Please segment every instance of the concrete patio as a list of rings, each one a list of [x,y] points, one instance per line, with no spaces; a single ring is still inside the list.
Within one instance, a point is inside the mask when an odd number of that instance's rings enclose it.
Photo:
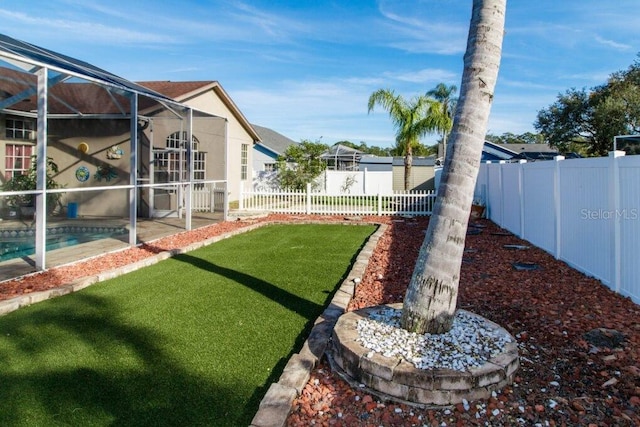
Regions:
[[[75,262],[80,260],[123,249],[129,247],[128,238],[128,232],[114,237],[101,239],[53,250],[47,251],[46,256],[46,267],[50,268]],[[137,240],[140,244],[185,231],[185,220],[177,218],[156,218],[152,219],[138,219],[137,226]],[[127,218],[116,218],[82,217],[84,218],[52,220],[47,223],[47,228],[62,227],[121,227],[129,229],[129,222]],[[4,261],[0,261],[0,282],[36,272],[34,255]],[[223,221],[223,212],[213,213],[194,213],[192,217],[192,229],[196,229]],[[27,229],[34,226],[30,221],[10,220],[0,221],[0,230],[17,229]]]

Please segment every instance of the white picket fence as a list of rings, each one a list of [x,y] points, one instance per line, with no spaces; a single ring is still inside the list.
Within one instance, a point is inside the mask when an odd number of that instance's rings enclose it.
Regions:
[[[192,208],[194,211],[205,212],[222,212],[225,208],[225,203],[226,181],[213,181],[215,182],[196,183],[192,191],[191,198]]]
[[[389,194],[377,194],[371,195],[318,192],[312,192],[310,184],[306,190],[299,191],[279,190],[259,191],[249,188],[242,187],[240,192],[239,211],[266,212],[296,214],[345,215],[410,215],[419,216],[431,214],[435,198],[435,191],[407,192],[396,192]]]
[[[482,164],[476,188],[476,197],[485,198],[488,216],[493,222],[546,251],[575,268],[600,280],[612,289],[640,304],[640,263],[637,258],[640,253],[640,156],[624,156],[624,152],[611,152],[608,158],[568,159],[558,158],[554,161],[526,163]]]

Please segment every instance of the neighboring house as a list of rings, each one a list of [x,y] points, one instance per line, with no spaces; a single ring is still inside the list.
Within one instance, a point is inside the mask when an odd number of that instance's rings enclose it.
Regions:
[[[408,190],[418,191],[435,189],[435,174],[436,158],[434,155],[426,157],[413,157],[410,178],[410,184]],[[404,174],[405,172],[404,157],[393,157],[393,191],[404,191]]]
[[[551,160],[556,156],[560,155],[558,151],[546,144],[496,144],[485,140],[482,153],[482,162],[493,162],[506,161],[511,162],[521,160],[533,161],[544,160]],[[572,153],[564,156],[568,158],[580,157]]]
[[[253,145],[253,170],[254,174],[261,172],[274,172],[278,157],[283,154],[289,146],[297,144],[296,142],[285,136],[271,129],[253,124],[252,126],[260,137],[260,141]]]
[[[364,152],[339,144],[335,144],[325,153],[320,157],[327,162],[327,170],[351,171],[355,171],[359,170],[359,162]]]
[[[364,155],[360,158],[359,167],[360,172],[366,169],[368,172],[387,171],[393,171],[392,178],[393,182],[392,187],[394,191],[404,191],[404,174],[405,170],[404,163],[404,157],[379,157],[371,155]],[[436,156],[431,156],[425,157],[413,156],[412,163],[409,190],[435,190],[435,176]]]
[[[359,170],[364,171],[366,170],[371,172],[386,171],[392,171],[393,157],[389,156],[381,157],[373,155],[362,155],[360,159],[359,166]]]

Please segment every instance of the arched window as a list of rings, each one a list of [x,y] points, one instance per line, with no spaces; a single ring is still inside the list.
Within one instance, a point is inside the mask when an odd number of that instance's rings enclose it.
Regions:
[[[188,180],[185,143],[187,140],[187,131],[178,131],[173,133],[166,138],[166,149],[155,150],[154,156],[156,169],[155,170],[155,182],[175,182]],[[195,180],[204,180],[206,177],[206,152],[199,152],[199,140],[192,134],[192,153],[194,177]]]
[[[168,136],[166,140],[166,147],[172,149],[178,149],[185,148],[184,143],[187,139],[187,131],[177,131]],[[199,142],[195,135],[192,135],[192,148],[191,146],[192,151],[198,151]]]

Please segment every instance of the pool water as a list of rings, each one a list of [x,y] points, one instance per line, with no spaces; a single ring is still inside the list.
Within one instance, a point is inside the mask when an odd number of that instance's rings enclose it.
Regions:
[[[102,239],[114,237],[125,234],[128,232],[125,228],[101,228],[99,232],[84,228],[84,229],[73,230],[62,232],[48,230],[46,238],[46,249],[47,251],[76,245]],[[0,241],[0,261],[5,261],[35,254],[35,236],[32,231],[28,233],[13,233],[21,235],[17,237],[3,235]]]

